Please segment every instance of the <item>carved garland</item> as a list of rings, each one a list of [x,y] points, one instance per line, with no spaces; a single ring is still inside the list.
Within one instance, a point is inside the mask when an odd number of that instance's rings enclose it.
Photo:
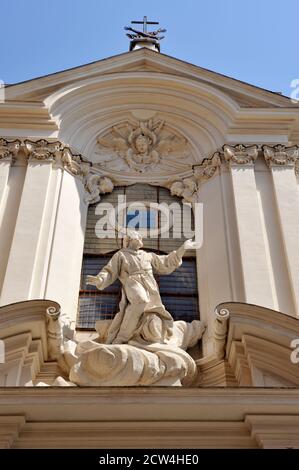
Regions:
[[[19,140],[10,141],[3,138],[0,139],[0,161],[8,161],[13,164],[16,155],[22,149],[27,157],[29,163],[54,162],[74,176],[78,177],[82,180],[86,193],[85,202],[89,204],[100,200],[100,195],[112,191],[114,187],[112,180],[108,177],[91,174],[91,170],[92,164],[84,159],[81,155],[74,154],[70,148],[58,141],[50,142],[44,139],[33,141],[27,139],[23,141]]]
[[[0,160],[11,160],[12,164],[19,150],[23,150],[29,162],[54,162],[61,166],[70,173],[75,176],[79,176],[83,177],[87,175],[91,166],[91,163],[83,159],[81,155],[74,154],[69,147],[65,146],[60,141],[50,142],[44,139],[33,141],[27,139],[23,141],[21,140],[16,140],[10,141],[1,137],[0,142]]]
[[[216,152],[211,158],[207,158],[203,160],[200,164],[193,166],[193,172],[191,176],[180,180],[178,179],[170,182],[167,186],[172,194],[183,198],[183,202],[193,202],[196,200],[196,196],[200,188],[201,184],[212,177],[216,174],[217,170],[221,165],[221,160],[220,153]]]
[[[35,141],[28,140],[22,141],[17,139],[12,141],[0,137],[0,161],[8,161],[12,164],[19,150],[24,150],[29,162],[54,162],[74,176],[79,177],[82,181],[86,192],[85,203],[90,204],[98,202],[103,194],[112,192],[117,182],[108,176],[100,173],[98,169],[94,170],[91,163],[83,159],[81,155],[74,154],[71,149],[58,141],[52,142],[42,139]],[[228,145],[223,145],[223,152],[216,152],[210,158],[206,158],[199,164],[193,166],[190,176],[180,179],[172,179],[165,183],[172,195],[182,197],[184,202],[195,202],[197,194],[202,184],[217,174],[223,162],[227,163],[229,167],[236,166],[254,165],[260,148],[256,145],[248,146],[238,144],[234,146]],[[299,146],[286,147],[282,145],[270,146],[265,145],[261,147],[266,162],[269,167],[278,166],[293,166],[298,177],[299,174]]]

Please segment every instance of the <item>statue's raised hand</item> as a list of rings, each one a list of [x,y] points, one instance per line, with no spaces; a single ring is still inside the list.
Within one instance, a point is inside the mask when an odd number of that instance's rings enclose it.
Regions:
[[[201,245],[198,243],[197,243],[191,239],[187,239],[176,251],[176,254],[181,258],[183,257],[186,250],[192,249],[196,249],[200,247]]]
[[[200,248],[201,244],[196,242],[196,241],[191,240],[193,239],[189,239],[185,241],[183,246],[185,250],[194,249]]]

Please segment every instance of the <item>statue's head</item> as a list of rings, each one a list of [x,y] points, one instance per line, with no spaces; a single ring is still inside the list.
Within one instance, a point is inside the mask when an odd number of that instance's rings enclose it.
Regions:
[[[130,248],[137,251],[139,249],[143,246],[142,237],[140,233],[136,231],[132,230],[129,230],[125,236],[124,235],[123,246],[126,248]]]
[[[135,142],[135,146],[139,154],[145,154],[147,153],[149,148],[150,142],[147,136],[141,134],[136,138]]]

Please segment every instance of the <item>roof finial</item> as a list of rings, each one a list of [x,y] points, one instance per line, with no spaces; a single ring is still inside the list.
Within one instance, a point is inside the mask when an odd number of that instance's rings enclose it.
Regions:
[[[126,26],[124,29],[130,31],[135,34],[126,34],[130,39],[130,51],[143,47],[158,51],[160,52],[160,46],[159,41],[165,37],[163,36],[159,36],[160,33],[166,32],[166,29],[159,28],[158,30],[150,32],[147,31],[147,25],[157,25],[160,23],[158,22],[147,21],[147,16],[144,16],[143,21],[131,21],[131,24],[143,24],[143,31],[139,31],[131,27]]]

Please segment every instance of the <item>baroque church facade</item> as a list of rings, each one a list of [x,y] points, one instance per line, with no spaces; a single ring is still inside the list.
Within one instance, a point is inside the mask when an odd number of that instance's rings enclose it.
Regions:
[[[3,360],[0,366],[0,448],[81,448],[191,448],[280,448],[299,447],[299,365],[298,361],[299,327],[299,106],[288,98],[162,54],[145,43],[140,48],[86,65],[5,87],[5,102],[0,105],[0,335]],[[200,342],[188,350],[196,366],[196,373],[190,382],[178,386],[128,381],[107,381],[98,386],[73,386],[65,380],[58,359],[59,335],[84,340],[94,339],[96,321],[114,318],[119,300],[119,284],[112,285],[110,290],[100,292],[85,284],[86,275],[97,274],[123,242],[115,237],[102,238],[97,235],[98,203],[117,205],[118,197],[124,197],[136,203],[176,203],[178,210],[184,206],[194,208],[200,202],[202,209],[202,247],[185,252],[180,270],[158,280],[162,301],[175,319],[190,322],[200,320],[206,327]],[[166,239],[159,234],[152,239],[144,237],[144,248],[163,256],[177,249],[184,240],[179,236]],[[63,329],[50,329],[58,318],[64,318]],[[154,213],[146,211],[152,225],[158,224]],[[191,212],[191,222],[199,223]]]

